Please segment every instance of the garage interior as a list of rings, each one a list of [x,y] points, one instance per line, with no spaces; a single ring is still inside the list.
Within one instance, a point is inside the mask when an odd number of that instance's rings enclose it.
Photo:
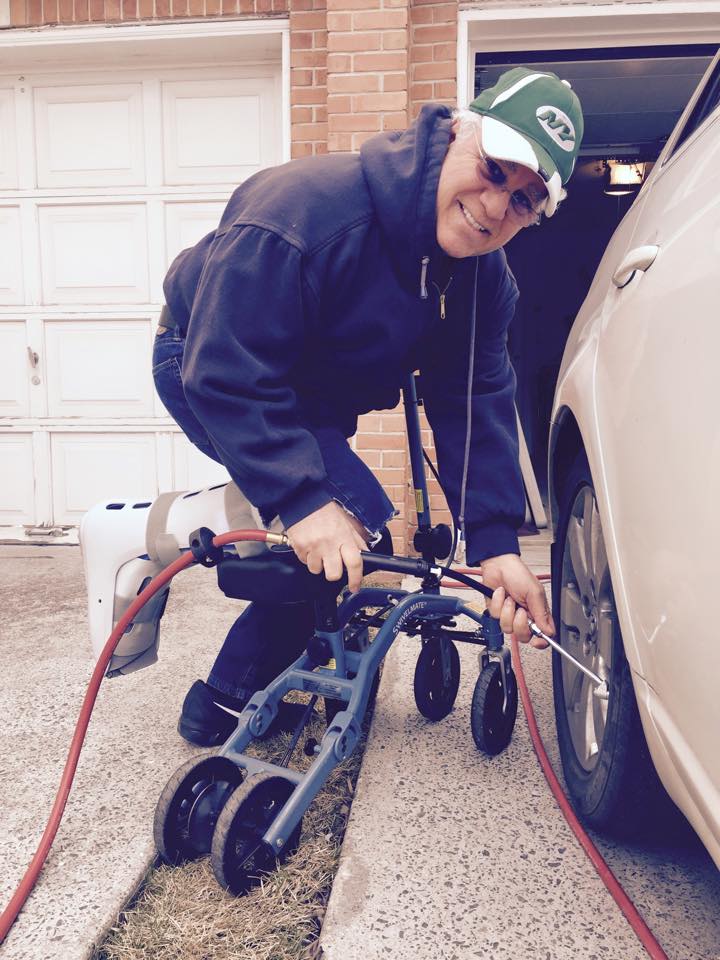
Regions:
[[[475,96],[495,83],[502,72],[520,66],[552,72],[569,81],[580,98],[585,116],[585,135],[568,196],[555,217],[545,220],[539,230],[522,230],[505,249],[521,295],[510,333],[510,353],[518,378],[518,410],[541,493],[545,496],[547,485],[547,439],[553,394],[566,340],[610,237],[632,204],[644,176],[648,174],[717,49],[713,44],[511,53],[477,54],[475,60]],[[622,163],[634,181],[625,194],[608,193],[610,168]]]

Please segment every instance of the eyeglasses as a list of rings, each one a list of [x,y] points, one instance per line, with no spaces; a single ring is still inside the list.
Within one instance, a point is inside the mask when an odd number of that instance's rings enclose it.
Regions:
[[[479,154],[479,172],[481,178],[501,191],[510,193],[510,202],[508,208],[508,214],[513,221],[523,227],[540,225],[541,217],[546,204],[546,199],[534,204],[528,195],[524,190],[516,190],[511,193],[505,185],[507,178],[506,174],[497,162],[485,154],[476,138],[476,143]]]

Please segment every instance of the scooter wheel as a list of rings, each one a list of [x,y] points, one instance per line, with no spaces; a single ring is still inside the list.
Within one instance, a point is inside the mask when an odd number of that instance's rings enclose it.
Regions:
[[[260,772],[249,777],[231,797],[219,817],[212,840],[211,863],[217,882],[235,896],[244,894],[259,883],[263,876],[272,871],[278,861],[284,860],[297,849],[303,822],[298,823],[279,856],[263,840],[264,835],[293,792],[294,784],[284,777],[268,772]]]
[[[175,865],[207,855],[210,850],[213,833],[220,812],[230,796],[242,782],[244,772],[230,759],[212,753],[199,757],[193,757],[181,766],[170,779],[161,794],[156,807],[154,822],[154,839],[159,854],[166,863]]]
[[[416,705],[420,713],[428,719],[436,721],[441,720],[451,712],[458,692],[460,679],[460,660],[457,648],[453,641],[443,636],[438,638],[434,637],[424,642],[416,666],[414,677],[414,693]],[[444,676],[443,663],[443,651],[448,659],[448,676]]]
[[[479,750],[491,756],[499,754],[510,743],[517,713],[518,697],[517,683],[512,667],[507,672],[507,698],[505,703],[502,679],[502,668],[500,662],[492,661],[481,672],[476,683],[473,695],[471,709],[471,728],[473,737]]]

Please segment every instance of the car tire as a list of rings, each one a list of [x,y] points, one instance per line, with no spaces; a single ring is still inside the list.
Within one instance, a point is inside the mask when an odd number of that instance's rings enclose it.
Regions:
[[[607,681],[609,696],[605,701],[593,695],[594,683],[553,650],[553,694],[561,762],[571,801],[578,815],[591,827],[623,835],[649,826],[671,806],[652,763],[639,716],[631,674],[625,653],[617,615],[593,482],[585,453],[580,451],[567,474],[559,497],[559,523],[553,558],[553,613],[561,645]]]

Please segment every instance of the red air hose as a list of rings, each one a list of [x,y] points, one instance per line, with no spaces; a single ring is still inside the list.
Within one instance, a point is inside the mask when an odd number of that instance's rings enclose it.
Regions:
[[[72,784],[90,718],[101,683],[114,651],[126,628],[146,602],[173,579],[175,575],[196,561],[189,551],[180,556],[152,580],[150,584],[135,598],[110,635],[98,659],[85,695],[59,786],[49,819],[39,845],[19,885],[7,907],[0,916],[0,944],[3,942],[33,888],[49,852],[60,824]],[[280,542],[280,538],[261,530],[236,530],[214,537],[213,543],[217,548],[238,541],[267,541]]]
[[[54,804],[42,838],[28,868],[10,902],[0,917],[0,945],[4,941],[34,886],[52,845],[64,812],[92,711],[103,678],[114,651],[126,628],[141,608],[178,573],[196,561],[189,550],[174,561],[152,581],[136,598],[114,628],[97,662],[85,695]],[[580,824],[563,792],[547,756],[537,725],[522,667],[517,640],[512,636],[513,663],[518,680],[519,690],[534,748],[544,774],[563,814],[589,858],[650,957],[654,960],[670,960],[661,947]],[[236,530],[214,537],[213,546],[218,547],[241,541],[282,542],[282,537],[259,530]],[[550,579],[546,574],[540,580]]]

